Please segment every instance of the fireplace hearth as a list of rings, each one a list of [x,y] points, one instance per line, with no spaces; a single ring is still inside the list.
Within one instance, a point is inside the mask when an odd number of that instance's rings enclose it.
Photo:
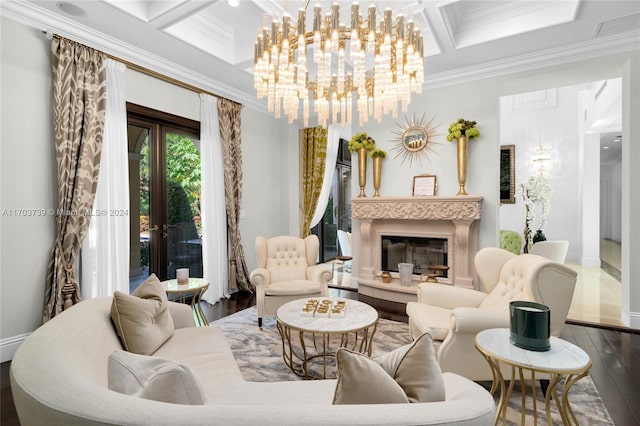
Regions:
[[[358,285],[359,292],[368,296],[400,302],[415,301],[420,274],[428,273],[428,266],[436,264],[446,265],[450,268],[438,278],[438,282],[468,288],[477,288],[477,280],[473,261],[478,245],[478,229],[483,198],[479,196],[460,196],[450,197],[435,196],[431,197],[392,197],[358,198],[352,200],[352,217],[360,222]],[[397,271],[400,261],[414,263],[414,272],[411,285],[401,286]],[[391,282],[383,284],[380,273],[388,270],[392,277]]]

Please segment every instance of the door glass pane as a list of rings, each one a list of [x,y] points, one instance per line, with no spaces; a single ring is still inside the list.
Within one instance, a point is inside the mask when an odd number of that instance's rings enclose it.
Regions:
[[[186,136],[172,133],[166,133],[166,196],[167,226],[166,234],[167,246],[167,278],[171,279],[176,277],[176,268],[189,268],[189,277],[203,277],[202,258],[202,232],[200,216],[201,174],[200,162],[199,141],[195,141]]]
[[[338,212],[339,212],[338,219],[338,228],[347,232],[351,232],[352,228],[351,219],[351,167],[346,165],[338,165],[337,168],[336,173],[339,177],[339,184],[337,188],[340,200]]]
[[[339,201],[336,195],[335,188],[336,178],[336,174],[334,173],[331,193],[330,193],[323,219],[323,246],[324,260],[325,262],[335,258],[337,254],[337,205]]]
[[[150,209],[150,150],[149,129],[132,125],[128,125],[128,142],[130,155],[129,166],[129,180],[131,221],[130,226],[130,292],[134,290],[149,276],[150,264],[150,235],[149,231]]]

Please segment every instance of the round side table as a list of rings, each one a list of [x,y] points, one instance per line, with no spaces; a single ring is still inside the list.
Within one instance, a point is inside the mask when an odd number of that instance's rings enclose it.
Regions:
[[[572,385],[587,375],[591,365],[591,361],[588,355],[579,347],[559,338],[551,336],[550,340],[551,350],[540,352],[528,350],[517,347],[509,342],[510,330],[506,328],[497,328],[482,331],[476,335],[476,347],[489,363],[494,377],[491,393],[494,394],[499,385],[501,394],[496,414],[495,424],[497,425],[501,416],[506,426],[506,409],[509,402],[516,378],[516,369],[521,386],[521,396],[522,411],[521,424],[525,425],[526,389],[523,370],[529,371],[531,383],[534,421],[537,425],[536,394],[536,373],[550,374],[551,380],[545,396],[545,404],[548,423],[552,425],[551,408],[551,395],[557,406],[564,425],[579,424],[569,404],[568,393]],[[507,390],[500,368],[501,361],[512,367],[511,381]],[[564,387],[561,398],[558,397],[557,386],[564,379]]]
[[[194,316],[194,320],[197,326],[208,326],[209,324],[200,305],[202,295],[206,292],[210,284],[201,278],[189,278],[188,283],[182,284],[178,284],[177,280],[173,279],[161,282],[167,294],[169,300],[183,303],[187,303],[190,299],[190,303]]]

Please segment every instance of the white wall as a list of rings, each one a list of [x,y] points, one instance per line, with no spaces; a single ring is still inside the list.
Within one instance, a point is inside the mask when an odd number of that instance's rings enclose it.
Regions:
[[[0,221],[1,247],[0,345],[2,362],[10,359],[22,339],[41,324],[47,263],[55,235],[54,216],[11,216],[12,209],[41,209],[46,212],[57,207],[56,164],[52,137],[51,110],[50,44],[41,32],[2,17],[1,28],[2,49],[1,66],[2,115],[0,160],[1,186],[0,201],[3,214]],[[298,204],[298,192],[287,189],[287,185],[298,184],[295,168],[289,166],[292,157],[297,158],[297,138],[290,142],[289,126],[265,114],[243,108],[242,118],[244,187],[241,231],[249,269],[255,267],[254,243],[256,234],[276,235],[288,232],[289,224],[298,222],[283,205]],[[137,72],[126,70],[123,81],[126,100],[138,104],[199,121],[200,100],[198,94]]]
[[[568,240],[570,243],[569,260],[578,260],[581,246],[580,225],[579,172],[579,157],[575,154],[578,149],[578,121],[577,116],[579,86],[570,86],[557,89],[549,89],[502,97],[500,101],[500,145],[515,144],[515,161],[516,189],[520,190],[530,177],[538,173],[533,161],[536,150],[541,145],[550,152],[552,159],[548,176],[549,183],[553,191],[547,224],[543,231],[549,240]],[[522,198],[517,191],[516,204],[505,204],[500,207],[499,223],[500,229],[512,230],[522,234],[525,226],[525,210]]]
[[[622,63],[622,136],[623,140],[622,153],[622,246],[621,265],[622,287],[621,306],[623,323],[634,328],[640,328],[640,261],[640,239],[636,237],[640,234],[640,194],[638,187],[640,180],[640,144],[639,140],[640,134],[640,82],[638,78],[640,74],[640,53],[636,51]]]
[[[602,163],[600,168],[601,188],[601,212],[600,237],[613,240],[619,242],[621,241],[621,223],[622,213],[621,209],[622,201],[621,183],[622,169],[622,162],[621,158],[617,158]]]
[[[0,201],[2,213],[0,220],[0,290],[0,353],[2,361],[10,359],[21,340],[41,323],[43,307],[46,272],[55,232],[55,218],[47,210],[57,208],[56,169],[54,147],[52,142],[51,94],[49,44],[40,32],[3,18],[0,25],[1,53],[1,105],[0,178],[1,188]],[[36,209],[31,211],[45,212],[44,216],[11,215],[14,209]]]

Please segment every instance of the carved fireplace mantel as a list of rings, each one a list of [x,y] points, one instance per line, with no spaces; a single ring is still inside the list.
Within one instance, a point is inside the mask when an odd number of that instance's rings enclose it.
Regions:
[[[360,221],[359,266],[358,286],[360,293],[374,297],[403,302],[414,301],[419,277],[415,274],[411,286],[401,286],[397,274],[392,274],[392,282],[383,284],[380,277],[381,269],[381,235],[388,235],[445,238],[449,241],[449,278],[441,281],[453,285],[470,288],[477,288],[473,263],[473,256],[477,250],[478,242],[478,225],[481,215],[483,196],[433,196],[431,197],[391,197],[357,198],[352,200],[352,217]]]

